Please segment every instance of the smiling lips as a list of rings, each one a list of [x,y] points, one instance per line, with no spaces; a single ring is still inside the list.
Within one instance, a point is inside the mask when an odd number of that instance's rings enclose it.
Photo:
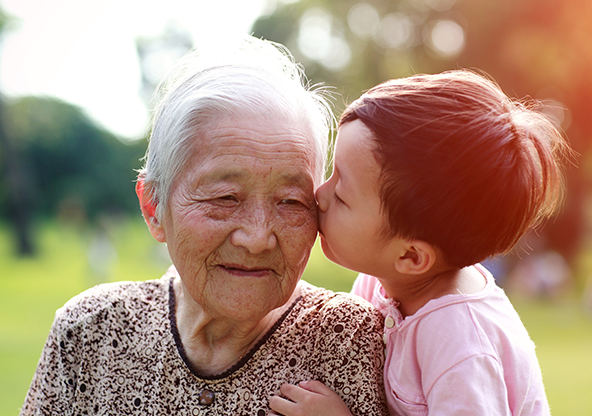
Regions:
[[[247,277],[266,277],[276,272],[273,268],[253,267],[245,267],[240,265],[230,264],[222,264],[218,266],[227,272],[231,274],[236,276]]]

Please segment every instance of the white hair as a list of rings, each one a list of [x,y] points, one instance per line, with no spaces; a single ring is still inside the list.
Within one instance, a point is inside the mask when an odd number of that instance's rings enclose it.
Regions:
[[[165,82],[160,85],[156,94],[157,104],[153,115],[152,128],[144,165],[139,174],[152,194],[153,202],[157,205],[156,216],[160,219],[167,205],[172,185],[180,171],[191,155],[190,148],[202,135],[207,134],[206,126],[215,123],[217,119],[239,114],[243,115],[281,118],[294,120],[312,137],[315,162],[315,186],[319,185],[324,175],[330,129],[333,123],[333,117],[326,89],[310,86],[300,65],[296,64],[290,52],[283,45],[246,36],[237,43],[218,46],[213,50],[200,53],[194,49],[179,61]]]

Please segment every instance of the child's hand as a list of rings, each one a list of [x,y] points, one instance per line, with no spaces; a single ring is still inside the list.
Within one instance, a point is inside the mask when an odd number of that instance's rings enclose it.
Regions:
[[[328,416],[351,416],[349,409],[339,396],[321,382],[317,381],[305,381],[298,384],[299,385],[283,384],[280,389],[280,393],[287,398],[276,396],[272,396],[269,403],[272,410],[271,415],[281,414],[287,416],[315,416],[319,415]]]

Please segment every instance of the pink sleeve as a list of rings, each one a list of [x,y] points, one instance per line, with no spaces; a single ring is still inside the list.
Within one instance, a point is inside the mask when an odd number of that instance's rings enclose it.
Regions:
[[[359,274],[354,283],[351,292],[353,294],[361,297],[368,301],[372,302],[372,297],[374,293],[375,288],[379,283],[375,277],[364,274]]]

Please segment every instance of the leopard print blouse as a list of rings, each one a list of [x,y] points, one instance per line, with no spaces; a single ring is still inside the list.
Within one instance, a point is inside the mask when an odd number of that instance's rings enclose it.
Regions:
[[[247,415],[264,416],[269,412],[268,399],[273,394],[278,394],[281,383],[316,379],[325,383],[342,397],[354,415],[386,415],[382,376],[383,361],[382,318],[368,302],[302,283],[302,295],[255,346],[236,364],[221,374],[201,377],[194,371],[186,358],[176,327],[174,294],[171,277],[166,275],[159,280],[140,282],[124,282],[100,285],[79,295],[58,310],[20,415]]]

